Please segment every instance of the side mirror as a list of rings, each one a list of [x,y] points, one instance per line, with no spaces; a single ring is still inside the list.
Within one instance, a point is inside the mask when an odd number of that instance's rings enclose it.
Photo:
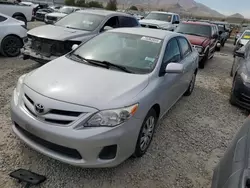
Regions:
[[[113,29],[113,27],[107,26],[106,25],[103,29],[103,31],[107,31]]]
[[[174,73],[178,74],[179,73],[183,73],[184,72],[184,68],[183,64],[175,63],[170,63],[166,66],[165,71],[165,73]]]
[[[220,35],[224,32],[221,31],[219,31],[219,35]]]
[[[78,48],[79,45],[75,44],[71,47],[73,51],[74,50],[77,48]]]
[[[245,54],[244,51],[240,50],[236,50],[238,51],[235,51],[234,55],[238,57],[245,58]]]

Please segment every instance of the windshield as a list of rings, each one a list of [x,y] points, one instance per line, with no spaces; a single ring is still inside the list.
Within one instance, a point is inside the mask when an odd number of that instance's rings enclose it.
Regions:
[[[134,73],[143,74],[151,72],[154,68],[156,64],[161,48],[162,44],[162,40],[145,36],[130,34],[119,33],[111,32],[106,32],[90,40],[81,46],[73,52],[73,55],[82,57],[86,59],[100,61],[104,61],[109,62],[116,65],[122,66]]]
[[[248,32],[246,32],[242,35],[242,39],[244,39],[249,40],[250,38],[250,32],[246,31]]]
[[[69,7],[63,7],[59,9],[59,12],[63,13],[68,14],[72,13],[74,10],[73,8]]]
[[[157,13],[151,13],[144,19],[150,19],[162,21],[169,22],[171,22],[172,18],[172,15],[171,14]]]
[[[218,30],[223,32],[224,30],[224,26],[222,25],[218,25]]]
[[[57,22],[56,21],[55,25],[70,28],[77,29],[81,30],[92,31],[96,29],[102,21],[103,21],[104,17],[99,15],[83,13],[75,12],[74,13],[67,15],[69,16],[64,17]]]
[[[206,37],[210,37],[211,35],[211,26],[207,25],[195,24],[187,24],[183,23],[181,24],[177,27],[176,32],[185,34],[201,36]]]

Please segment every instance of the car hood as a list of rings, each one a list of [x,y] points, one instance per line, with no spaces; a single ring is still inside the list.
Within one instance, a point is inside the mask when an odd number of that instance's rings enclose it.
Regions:
[[[205,37],[196,36],[192,35],[185,35],[188,39],[192,45],[194,45],[205,46],[209,40],[209,38]]]
[[[62,41],[76,38],[86,36],[92,34],[88,31],[72,29],[64,27],[53,25],[42,25],[44,26],[37,27],[29,31],[28,34],[31,35],[43,38],[56,40],[60,40]]]
[[[162,26],[166,26],[172,24],[169,22],[162,21],[150,19],[142,19],[144,20],[140,20],[139,23],[142,24],[148,24]]]
[[[61,18],[67,15],[67,14],[59,12],[55,12],[51,13],[48,13],[47,16],[60,17]]]
[[[244,39],[240,39],[240,43],[245,46],[247,44],[249,40]]]
[[[131,74],[114,70],[110,70],[100,67],[96,67],[73,61],[63,56],[48,63],[29,74],[25,77],[24,84],[35,91],[50,98],[66,102],[82,105],[93,107],[98,109],[115,108],[124,107],[122,106],[130,105],[135,97],[148,85],[148,75]]]

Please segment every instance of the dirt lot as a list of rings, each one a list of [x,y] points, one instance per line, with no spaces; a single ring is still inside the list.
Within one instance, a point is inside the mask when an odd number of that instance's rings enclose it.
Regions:
[[[39,187],[46,188],[54,188],[103,187],[108,188],[113,187],[117,188],[122,187],[164,187],[171,188],[175,187],[182,188],[209,188],[211,183],[212,171],[214,167],[226,149],[228,144],[247,116],[246,112],[230,105],[228,101],[231,84],[231,79],[229,74],[233,59],[231,54],[233,47],[230,40],[219,54],[218,52],[213,59],[209,61],[205,69],[199,71],[195,91],[190,97],[183,97],[161,121],[160,125],[156,131],[155,137],[147,154],[140,159],[129,159],[119,166],[115,168],[107,169],[83,169],[67,165],[44,156],[29,148],[18,139],[11,131],[10,108],[9,102],[13,90],[19,76],[32,70],[40,66],[31,61],[24,61],[19,58],[5,58],[0,56],[0,134],[0,188],[15,188],[21,186],[9,178],[8,174],[15,169],[20,168],[30,169],[33,171],[47,176],[48,180]],[[38,23],[33,23],[29,27],[34,27]]]

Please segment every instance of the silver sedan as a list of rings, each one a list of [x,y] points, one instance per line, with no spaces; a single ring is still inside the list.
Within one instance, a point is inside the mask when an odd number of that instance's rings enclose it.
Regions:
[[[11,113],[13,124],[12,128],[15,134],[28,145],[34,149],[48,156],[66,163],[83,167],[110,167],[118,165],[132,155],[139,158],[145,154],[152,140],[157,122],[183,95],[190,95],[194,88],[198,65],[198,53],[191,46],[188,40],[181,34],[161,30],[142,28],[123,28],[108,31],[79,46],[74,46],[71,52],[25,75],[21,76],[14,91],[11,103]]]

